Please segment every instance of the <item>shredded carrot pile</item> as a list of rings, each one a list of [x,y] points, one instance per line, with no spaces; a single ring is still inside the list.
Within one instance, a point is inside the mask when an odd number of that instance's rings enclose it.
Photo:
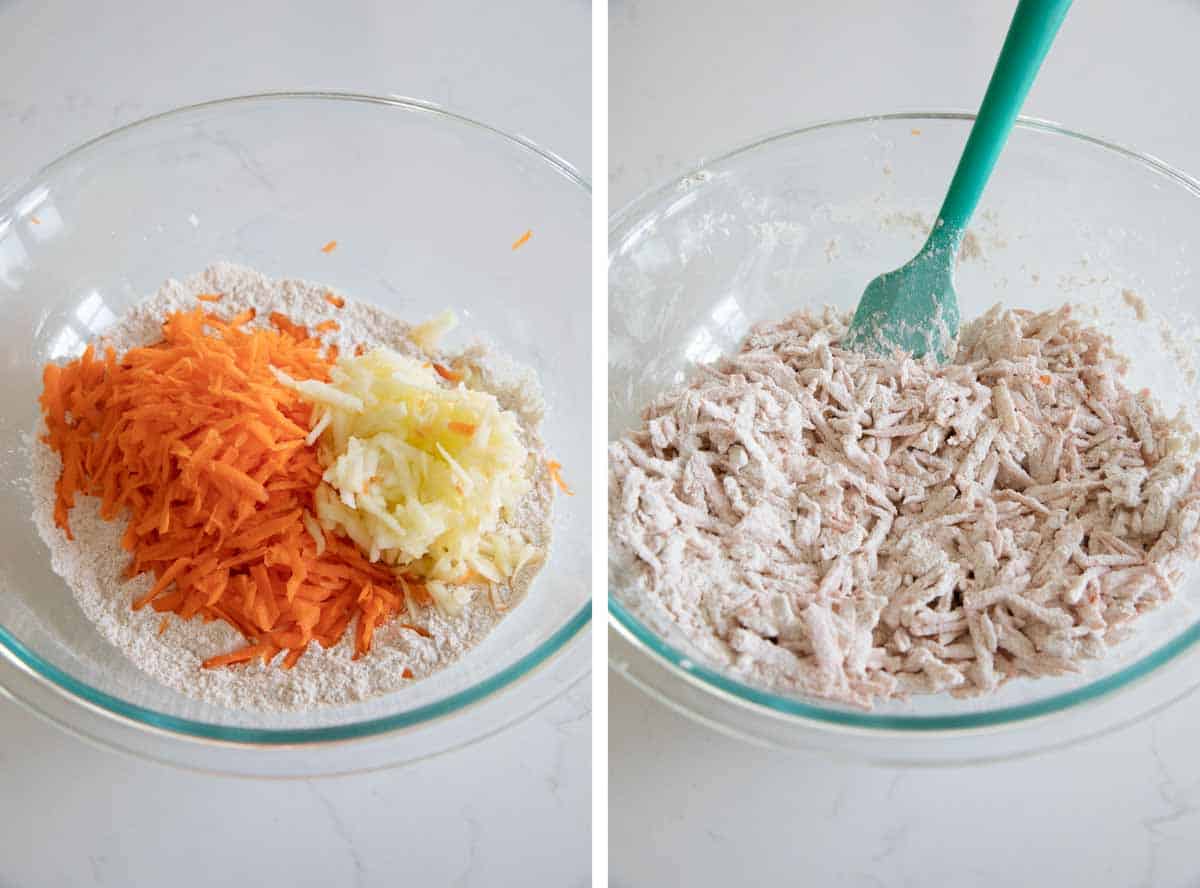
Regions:
[[[348,540],[323,532],[313,518],[313,494],[323,473],[314,449],[305,445],[311,408],[273,375],[272,365],[294,378],[329,380],[330,360],[317,339],[282,315],[271,315],[273,328],[245,328],[253,309],[225,320],[200,308],[171,315],[164,324],[161,343],[128,351],[120,360],[110,348],[101,356],[91,348],[67,366],[47,365],[41,402],[48,431],[44,439],[62,458],[63,468],[57,483],[56,523],[70,536],[69,511],[79,493],[101,497],[102,516],[109,521],[127,511],[129,522],[122,544],[131,555],[128,577],[151,571],[158,581],[133,606],[229,623],[246,638],[246,646],[204,661],[207,668],[272,657],[286,650],[282,665],[290,669],[314,639],[326,648],[337,643],[354,621],[356,658],[368,652],[377,626],[405,610],[406,594],[416,601],[430,597],[423,586],[396,578],[385,566],[373,564]]]
[[[562,464],[554,460],[547,461],[547,469],[552,479],[565,495],[574,496],[574,491],[569,487],[561,476]]]
[[[512,244],[512,250],[517,250],[531,239],[532,235],[532,229],[528,230]]]

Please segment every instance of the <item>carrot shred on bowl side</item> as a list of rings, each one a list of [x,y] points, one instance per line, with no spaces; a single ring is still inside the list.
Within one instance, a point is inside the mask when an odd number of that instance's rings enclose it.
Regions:
[[[512,250],[517,250],[531,239],[532,235],[532,229],[528,230],[512,244]]]
[[[321,249],[322,252],[328,254],[332,252],[337,248],[338,244],[336,240],[331,240],[324,245]]]
[[[406,587],[386,566],[371,563],[351,541],[329,533],[321,555],[303,517],[314,514],[313,495],[323,473],[314,448],[304,445],[310,424],[310,406],[275,377],[272,366],[297,379],[329,380],[330,363],[320,341],[282,315],[271,315],[272,328],[243,329],[247,316],[225,319],[199,308],[167,317],[159,344],[130,350],[119,359],[111,348],[101,355],[91,346],[70,365],[46,365],[40,402],[48,430],[43,440],[59,454],[64,465],[56,484],[55,522],[71,537],[69,514],[78,493],[97,496],[105,519],[129,517],[123,545],[132,556],[127,576],[150,572],[157,582],[133,604],[182,617],[224,620],[245,636],[245,647],[205,660],[206,668],[270,659],[285,651],[281,666],[291,668],[314,640],[326,648],[336,644],[354,623],[355,657],[368,653],[376,627],[407,610]],[[413,601],[432,598],[420,583],[406,584]]]
[[[574,492],[566,483],[560,475],[562,464],[554,460],[547,461],[547,469],[553,481],[561,490],[565,494],[569,496],[573,496]]]

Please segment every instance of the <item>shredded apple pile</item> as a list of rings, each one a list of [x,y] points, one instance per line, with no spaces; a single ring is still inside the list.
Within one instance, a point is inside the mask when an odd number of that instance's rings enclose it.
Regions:
[[[312,640],[332,647],[356,619],[355,657],[367,653],[376,627],[406,610],[406,593],[422,604],[428,593],[421,584],[397,576],[385,564],[371,564],[353,543],[322,530],[313,516],[313,498],[323,473],[315,448],[306,442],[312,410],[299,394],[279,381],[272,366],[297,379],[328,381],[336,352],[282,315],[271,314],[272,328],[248,327],[253,310],[225,319],[202,309],[172,314],[164,323],[161,343],[128,351],[120,360],[110,348],[100,357],[91,346],[69,366],[47,365],[41,402],[48,431],[43,440],[61,456],[63,468],[57,483],[56,523],[70,536],[69,514],[78,493],[100,497],[105,520],[129,514],[123,545],[131,555],[128,577],[151,571],[158,581],[132,605],[189,618],[222,619],[247,638],[245,647],[205,660],[205,668],[271,658],[286,650],[283,667],[293,667]]]

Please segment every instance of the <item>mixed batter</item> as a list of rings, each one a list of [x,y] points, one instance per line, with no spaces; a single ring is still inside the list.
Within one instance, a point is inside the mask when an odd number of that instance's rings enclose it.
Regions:
[[[962,328],[956,359],[944,366],[905,355],[876,359],[838,347],[850,318],[829,308],[754,327],[738,353],[701,369],[690,383],[659,396],[643,413],[644,425],[610,447],[610,521],[616,553],[634,566],[642,606],[672,621],[712,662],[762,686],[868,707],[877,700],[925,693],[982,694],[1012,679],[1072,673],[1123,637],[1136,617],[1170,598],[1186,562],[1198,555],[1200,511],[1196,432],[1181,418],[1166,417],[1148,392],[1131,392],[1121,382],[1127,363],[1104,333],[1073,316],[1070,307],[1037,314],[997,307]]]

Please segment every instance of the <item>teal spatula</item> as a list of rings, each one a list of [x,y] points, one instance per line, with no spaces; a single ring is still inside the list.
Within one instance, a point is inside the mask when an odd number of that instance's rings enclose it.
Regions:
[[[898,348],[919,357],[932,350],[940,361],[946,361],[959,324],[959,313],[953,280],[956,257],[969,222],[1025,98],[1070,5],[1071,0],[1020,0],[981,106],[931,234],[915,258],[902,267],[873,279],[864,291],[844,344],[861,352],[886,355]]]

